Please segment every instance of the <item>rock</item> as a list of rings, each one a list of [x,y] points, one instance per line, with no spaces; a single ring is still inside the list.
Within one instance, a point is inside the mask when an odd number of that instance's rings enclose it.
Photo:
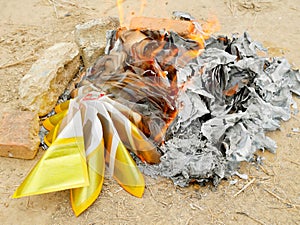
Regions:
[[[80,49],[84,64],[86,68],[90,67],[100,55],[104,54],[106,43],[106,31],[109,30],[117,29],[120,25],[118,18],[112,17],[104,17],[98,19],[92,20],[83,24],[80,24],[75,27],[75,41]]]
[[[75,43],[58,43],[44,51],[44,53],[32,66],[30,70],[21,80],[19,90],[21,106],[22,109],[38,112],[38,116],[43,116],[50,112],[55,105],[59,97],[63,92],[76,73],[78,72],[80,64],[80,56],[78,48]]]
[[[35,156],[39,147],[40,141],[38,134],[39,130],[39,118],[37,113],[32,112],[28,111],[10,110],[0,110],[0,156],[27,159],[33,159]]]

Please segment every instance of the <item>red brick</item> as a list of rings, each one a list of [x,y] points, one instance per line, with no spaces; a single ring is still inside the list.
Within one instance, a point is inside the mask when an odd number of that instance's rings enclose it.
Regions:
[[[39,147],[40,140],[38,135],[39,129],[39,118],[37,113],[27,111],[7,110],[0,110],[0,156],[17,158],[28,159],[33,159],[35,156]]]
[[[190,21],[175,20],[171,19],[161,18],[139,17],[133,17],[130,23],[130,29],[144,29],[157,30],[164,29],[168,31],[173,31],[178,33],[179,35],[186,36],[190,34],[194,31],[194,26],[192,22]]]

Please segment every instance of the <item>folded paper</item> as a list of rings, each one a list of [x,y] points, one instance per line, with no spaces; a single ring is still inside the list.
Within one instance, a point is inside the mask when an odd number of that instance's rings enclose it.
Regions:
[[[142,159],[152,163],[159,162],[160,156],[155,147],[139,130],[134,123],[139,123],[141,119],[139,115],[131,110],[127,107],[118,103],[101,93],[96,91],[92,91],[84,95],[71,100],[56,107],[56,114],[46,119],[43,124],[49,132],[44,139],[46,144],[50,144],[50,147],[15,192],[13,196],[14,198],[69,189],[71,190],[71,204],[76,216],[80,215],[84,211],[98,198],[102,188],[106,166],[108,169],[108,173],[128,192],[137,197],[142,197],[144,192],[145,184],[143,176],[137,167],[128,150],[130,150]]]

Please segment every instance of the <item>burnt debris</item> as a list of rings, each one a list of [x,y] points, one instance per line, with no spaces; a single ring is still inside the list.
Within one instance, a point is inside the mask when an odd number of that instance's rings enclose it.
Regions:
[[[179,186],[186,186],[192,181],[203,183],[211,180],[216,186],[220,180],[235,173],[240,162],[252,160],[255,151],[259,149],[275,152],[276,144],[273,140],[266,136],[264,132],[275,130],[280,127],[280,121],[289,119],[291,115],[291,105],[297,108],[292,98],[292,93],[300,95],[300,73],[292,68],[285,58],[268,58],[266,51],[259,43],[252,41],[248,33],[233,36],[231,40],[224,36],[211,37],[205,41],[204,46],[189,37],[182,37],[174,32],[145,30],[134,30],[120,29],[107,33],[108,40],[105,55],[99,58],[83,78],[79,85],[81,91],[100,90],[105,92],[115,100],[127,106],[142,115],[143,120],[139,127],[157,146],[163,154],[160,165],[150,165],[139,162],[140,169],[146,174],[153,176],[159,175],[170,178]],[[191,16],[183,16],[179,13],[173,16],[187,20],[191,20]],[[200,54],[193,55],[196,51]]]

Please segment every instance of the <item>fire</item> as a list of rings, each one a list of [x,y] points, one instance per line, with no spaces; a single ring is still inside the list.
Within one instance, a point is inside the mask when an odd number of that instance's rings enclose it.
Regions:
[[[139,10],[139,15],[142,15],[144,11],[145,5],[146,7],[147,1],[145,0],[141,0],[140,11]]]
[[[129,27],[128,25],[130,20],[135,16],[141,16],[143,14],[145,6],[147,5],[147,1],[145,0],[141,0],[140,3],[140,7],[138,11],[133,11],[129,14],[125,16],[124,13],[123,6],[123,2],[124,4],[125,0],[117,0],[116,5],[117,3],[119,18],[120,22],[120,26],[123,27]]]
[[[203,24],[202,25],[202,31],[195,30],[186,37],[194,41],[198,44],[198,47],[195,49],[188,50],[183,53],[178,60],[178,61],[182,61],[185,65],[186,64],[192,60],[197,57],[204,51],[205,45],[205,40],[209,39],[212,34],[220,29],[220,25],[218,19],[215,17],[211,17],[210,19]],[[162,131],[153,138],[157,142],[161,141],[163,142],[164,141],[164,137],[167,131],[167,130],[172,123],[176,117],[180,109],[176,109],[172,111],[169,110],[171,109],[164,109],[164,113],[168,114],[168,119],[165,124],[161,130]],[[172,58],[176,57],[178,53],[178,49],[174,49],[169,56],[164,59],[164,62],[172,60]],[[161,45],[160,48],[156,49],[156,51],[153,51],[154,56],[160,52],[161,49],[162,51]],[[182,87],[178,87],[177,86],[175,96],[178,93],[180,88],[184,88],[184,86]],[[231,91],[236,91],[236,89],[230,91],[226,94],[231,94]],[[172,77],[175,81],[176,77],[176,76]],[[196,22],[198,21],[194,21],[192,22]]]
[[[124,25],[124,14],[122,6],[122,2],[123,4],[124,0],[117,0],[117,4],[118,8],[119,18],[121,27],[125,26]]]
[[[211,15],[209,19],[202,25],[203,32],[202,36],[203,35],[204,40],[206,40],[215,32],[220,30],[220,25],[219,21],[215,15]]]
[[[135,94],[141,94],[139,90],[135,90],[136,88],[145,91],[140,98],[146,98],[160,110],[162,114],[158,117],[162,121],[157,124],[153,125],[155,119],[147,116],[140,122],[139,127],[147,136],[152,138],[157,143],[163,143],[167,130],[177,116],[179,108],[170,100],[175,102],[178,94],[185,87],[177,83],[177,67],[183,67],[200,55],[205,50],[205,41],[215,32],[219,30],[220,26],[218,19],[213,15],[205,22],[200,25],[200,21],[194,20],[187,21],[157,18],[141,17],[147,3],[146,0],[141,0],[139,11],[124,15],[123,6],[124,0],[117,0],[121,28],[117,31],[116,36],[122,40],[124,48],[128,55],[128,62],[135,68],[140,67],[139,71],[145,71],[140,74],[135,74],[135,69],[131,69],[122,82],[113,84],[115,87],[131,89],[137,92]],[[170,31],[174,32],[182,38],[190,41],[188,46],[175,45],[170,39],[171,37]],[[158,95],[154,94],[155,90],[160,90],[163,96],[158,97]],[[167,36],[159,32],[155,33],[158,30],[165,30],[168,34]],[[236,90],[227,90],[229,95]],[[153,32],[152,36],[147,33],[148,32]],[[126,26],[129,19],[130,25]],[[137,76],[141,76],[141,78],[134,78]],[[147,29],[147,32],[140,32]]]
[[[213,18],[215,19],[211,19],[206,22],[202,25],[202,30],[196,30],[196,29],[188,35],[187,34],[187,38],[194,41],[198,44],[198,48],[190,50],[185,51],[181,57],[180,57],[179,61],[182,62],[182,66],[183,66],[192,60],[197,57],[204,51],[205,45],[205,41],[215,32],[219,30],[219,23],[216,17]],[[196,22],[198,21],[193,21]]]
[[[194,58],[200,55],[205,47],[205,40],[209,39],[212,34],[220,30],[220,24],[216,16],[210,16],[210,18],[202,24],[201,25],[202,30],[196,30],[192,33],[188,35],[188,38],[197,42],[200,48],[200,50],[196,51],[194,50],[187,52],[187,56],[188,55],[192,58]],[[197,21],[193,21],[197,23],[199,22]]]

